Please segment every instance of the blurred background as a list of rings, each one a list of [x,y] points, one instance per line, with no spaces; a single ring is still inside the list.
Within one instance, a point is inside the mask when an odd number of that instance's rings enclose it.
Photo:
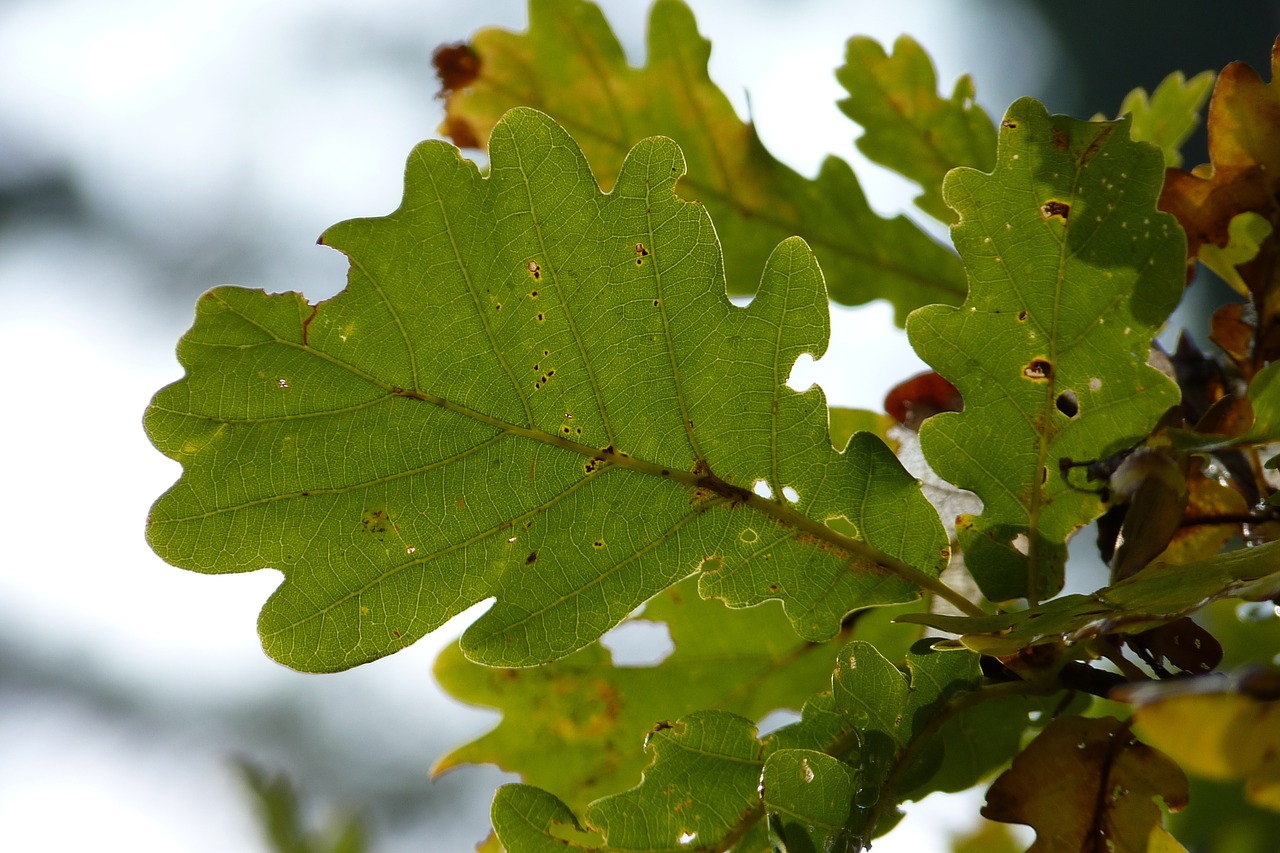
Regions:
[[[224,282],[329,297],[345,283],[345,258],[314,243],[321,231],[340,219],[389,213],[400,201],[403,159],[441,120],[430,56],[437,44],[465,39],[481,26],[526,27],[523,0],[463,4],[433,0],[219,0],[0,0],[0,477],[0,824],[5,850],[77,851],[124,843],[135,851],[266,850],[233,758],[291,774],[321,818],[332,809],[365,817],[376,851],[467,850],[486,834],[491,790],[509,777],[492,768],[464,768],[430,783],[427,770],[438,755],[494,725],[495,714],[461,706],[441,694],[429,677],[434,654],[461,630],[452,624],[403,653],[342,675],[308,676],[282,669],[261,654],[254,627],[257,610],[280,578],[272,571],[214,578],[184,573],[160,563],[142,540],[147,506],[178,477],[178,466],[151,450],[139,423],[150,394],[181,375],[172,352],[202,291]],[[746,115],[747,101],[767,148],[808,175],[828,152],[850,159],[880,213],[911,212],[912,186],[861,161],[852,145],[857,129],[834,107],[842,93],[833,76],[848,35],[868,33],[888,45],[901,32],[912,34],[933,54],[945,93],[962,72],[974,74],[980,102],[997,117],[1018,95],[1034,95],[1055,112],[1111,115],[1132,86],[1153,87],[1172,69],[1194,73],[1243,58],[1268,77],[1269,49],[1280,27],[1276,2],[1233,3],[1229,12],[1190,0],[1159,3],[876,0],[689,0],[713,47],[711,74]],[[878,408],[887,388],[920,368],[885,305],[835,310],[833,345],[816,374],[834,404]],[[975,818],[977,796],[959,809],[923,803],[936,814],[876,843],[876,851],[948,849],[946,836]],[[606,0],[602,4],[634,63],[642,63],[645,3]],[[1203,131],[1186,148],[1188,165],[1205,160]]]

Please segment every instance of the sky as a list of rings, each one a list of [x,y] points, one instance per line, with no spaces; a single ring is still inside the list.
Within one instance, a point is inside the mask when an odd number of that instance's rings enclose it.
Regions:
[[[78,851],[127,837],[133,850],[213,851],[262,849],[245,796],[228,761],[237,753],[296,774],[308,794],[370,813],[381,850],[466,849],[485,834],[491,789],[509,776],[491,768],[465,769],[428,783],[426,770],[440,753],[494,725],[495,714],[463,707],[444,696],[428,677],[433,656],[460,631],[465,615],[405,652],[345,674],[319,677],[289,672],[261,654],[254,626],[258,608],[280,579],[273,571],[210,578],[167,567],[147,549],[142,532],[148,505],[178,477],[178,466],[151,449],[140,426],[149,395],[181,375],[172,351],[200,291],[226,282],[328,297],[344,284],[345,259],[314,241],[334,221],[389,212],[399,201],[404,158],[415,142],[433,135],[441,114],[429,63],[432,48],[490,25],[523,29],[524,4],[387,0],[294,2],[134,0],[12,0],[0,4],[0,389],[7,417],[0,419],[0,513],[6,535],[0,571],[0,823],[13,850]],[[860,160],[851,143],[857,131],[833,105],[842,93],[833,76],[847,36],[864,33],[887,43],[907,31],[932,51],[945,91],[963,71],[975,75],[980,101],[996,114],[1019,95],[1052,87],[1065,98],[1073,86],[1051,30],[1024,4],[925,2],[692,2],[701,30],[714,43],[711,72],[745,116],[749,106],[767,148],[806,175],[830,152],[854,162],[874,208],[885,214],[909,209],[914,187]],[[889,386],[920,368],[885,304],[833,311],[833,345],[815,375],[834,404],[877,408]],[[644,4],[612,0],[603,5],[634,62],[643,60]],[[930,834],[896,833],[875,850],[924,850],[977,803],[971,794],[961,811],[942,809]],[[977,34],[1000,33],[999,51]]]

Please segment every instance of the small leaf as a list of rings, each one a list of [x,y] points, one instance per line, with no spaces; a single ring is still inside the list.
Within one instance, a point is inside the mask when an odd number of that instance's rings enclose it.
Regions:
[[[324,303],[227,287],[207,294],[178,352],[188,376],[157,394],[145,423],[155,445],[185,466],[182,480],[153,506],[147,533],[153,549],[176,565],[211,573],[278,568],[286,579],[264,608],[258,627],[269,655],[296,668],[329,672],[397,651],[485,597],[497,601],[464,635],[463,648],[474,661],[514,667],[549,662],[586,646],[662,589],[702,569],[700,592],[741,607],[781,598],[796,632],[810,641],[830,639],[846,614],[861,607],[913,600],[938,574],[948,556],[945,532],[916,482],[876,437],[859,432],[843,455],[830,448],[822,391],[792,392],[785,381],[800,354],[822,355],[828,336],[828,304],[815,259],[799,239],[777,247],[751,306],[737,309],[725,296],[716,232],[702,207],[674,197],[684,161],[673,142],[654,138],[637,145],[609,195],[601,195],[574,141],[548,118],[532,110],[514,110],[494,129],[489,178],[442,142],[423,143],[409,160],[404,204],[390,216],[341,223],[323,236],[353,261],[348,288]]]
[[[965,411],[939,414],[920,427],[921,444],[933,469],[948,481],[977,493],[985,504],[981,516],[962,518],[957,531],[968,567],[988,599],[1049,598],[1061,588],[1067,536],[1103,512],[1097,495],[1070,487],[1058,473],[1061,460],[1097,460],[1138,442],[1179,398],[1175,384],[1145,362],[1153,336],[1178,301],[1183,288],[1183,239],[1172,218],[1154,209],[1164,169],[1154,148],[1129,141],[1125,123],[1088,123],[1048,114],[1040,104],[1027,98],[1014,103],[1002,123],[997,169],[989,175],[967,168],[949,173],[944,195],[962,216],[952,233],[970,276],[970,294],[963,307],[931,306],[914,311],[906,329],[919,355],[960,390]]]
[[[847,825],[849,821],[859,783],[858,775],[850,766],[822,752],[798,749],[776,751],[766,760],[760,784],[764,804],[786,850],[833,850],[848,847]]]
[[[1113,718],[1064,717],[1051,723],[992,785],[981,815],[991,820],[1030,825],[1038,835],[1028,853],[1079,853],[1085,851],[1132,853],[1183,849],[1161,827],[1161,811],[1152,798],[1161,797],[1172,811],[1180,810],[1187,802],[1187,783],[1179,767],[1159,752],[1136,741],[1122,722]]]
[[[436,680],[450,695],[469,703],[501,709],[504,718],[493,731],[439,759],[432,773],[441,773],[463,763],[489,762],[520,774],[523,780],[555,794],[574,810],[583,810],[590,801],[631,787],[648,760],[639,746],[644,735],[659,721],[677,719],[699,709],[724,710],[757,720],[776,708],[798,708],[805,697],[829,685],[836,648],[798,640],[776,603],[737,611],[698,597],[694,578],[665,590],[645,605],[643,615],[623,625],[666,625],[675,650],[657,666],[618,666],[599,642],[542,668],[496,669],[467,661],[455,643],[445,649],[435,663]]]
[[[654,134],[668,135],[683,147],[691,169],[680,185],[681,195],[705,203],[723,243],[731,293],[751,293],[772,246],[793,235],[802,236],[822,260],[833,300],[852,305],[883,297],[895,306],[899,324],[913,307],[933,302],[958,302],[964,291],[963,273],[954,255],[902,216],[884,220],[871,210],[852,170],[844,161],[829,156],[814,181],[801,176],[768,154],[751,124],[742,122],[726,96],[707,75],[710,44],[698,34],[692,13],[680,0],[657,0],[649,18],[646,66],[633,69],[597,6],[580,0],[531,0],[527,34],[488,29],[478,32],[470,44],[480,68],[472,81],[446,92],[444,132],[462,146],[483,146],[499,117],[511,107],[532,106],[550,114],[578,138],[601,186],[610,187],[632,143]]]
[[[943,222],[955,222],[955,213],[943,203],[941,188],[945,173],[956,166],[968,166],[987,171],[995,165],[996,129],[985,111],[974,102],[974,84],[968,74],[958,79],[949,100],[938,96],[936,73],[929,57],[919,44],[905,34],[896,40],[891,56],[873,39],[858,36],[848,40],[845,63],[835,74],[851,97],[839,102],[840,109],[866,129],[856,145],[871,160],[896,171],[919,184],[924,191],[915,202],[923,210]]]
[[[1188,81],[1180,70],[1168,75],[1156,88],[1149,98],[1145,89],[1136,88],[1126,96],[1120,107],[1119,115],[1132,115],[1131,137],[1136,141],[1150,142],[1163,150],[1166,167],[1176,167],[1182,164],[1181,147],[1200,122],[1201,111],[1213,86],[1215,75],[1210,71],[1201,72]]]
[[[727,849],[727,841],[762,817],[758,788],[764,762],[761,745],[755,736],[755,726],[748,720],[725,712],[701,711],[655,728],[646,744],[654,759],[637,788],[593,802],[586,812],[586,823],[600,830],[610,850],[658,851],[681,850],[695,851]]]
[[[529,785],[507,784],[498,788],[491,807],[491,817],[496,838],[505,850],[523,853],[561,853],[565,850],[601,850],[597,839],[584,830],[571,810],[553,795]]]

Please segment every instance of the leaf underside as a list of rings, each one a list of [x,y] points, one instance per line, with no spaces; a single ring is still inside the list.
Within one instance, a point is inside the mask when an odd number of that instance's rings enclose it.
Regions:
[[[970,295],[962,307],[928,306],[913,313],[906,328],[917,353],[962,392],[965,411],[930,417],[920,429],[921,444],[935,472],[956,485],[974,491],[985,502],[982,515],[962,517],[957,528],[968,566],[988,599],[1045,599],[1062,589],[1066,537],[1102,512],[1103,504],[1094,491],[1068,482],[1060,473],[1061,463],[1102,459],[1139,441],[1178,398],[1177,385],[1146,363],[1151,340],[1181,296],[1185,242],[1173,218],[1154,209],[1163,174],[1162,156],[1153,146],[1129,141],[1125,122],[1084,122],[1049,114],[1032,99],[1016,101],[1002,122],[996,170],[990,174],[959,168],[948,175],[943,194],[961,216],[952,233],[970,277]]]
[[[716,234],[704,209],[674,196],[685,165],[675,144],[655,137],[636,145],[609,195],[601,194],[581,153],[560,126],[533,110],[514,110],[493,131],[489,178],[442,142],[424,142],[409,159],[404,203],[390,216],[341,223],[322,237],[352,260],[348,287],[335,298],[312,306],[300,296],[223,288],[201,297],[195,325],[178,347],[187,376],[156,395],[145,422],[154,444],[185,467],[182,479],[153,506],[147,534],[154,550],[176,565],[209,573],[278,568],[286,578],[262,611],[259,629],[269,655],[304,671],[343,669],[402,648],[477,601],[497,600],[462,639],[469,658],[494,665],[525,666],[554,660],[589,644],[657,592],[702,568],[700,593],[741,607],[781,598],[794,628],[807,640],[829,639],[851,609],[912,599],[919,591],[891,568],[905,565],[935,577],[948,556],[942,527],[913,480],[879,439],[859,432],[843,455],[830,447],[822,392],[794,393],[784,384],[799,354],[822,355],[829,334],[826,295],[814,257],[798,238],[782,243],[771,256],[752,305],[738,309],[727,300]]]
[[[439,130],[462,146],[484,146],[493,125],[507,109],[527,105],[549,113],[576,137],[602,186],[610,187],[633,140],[655,134],[667,135],[683,147],[691,172],[680,184],[681,195],[707,204],[724,246],[731,293],[750,293],[772,246],[795,234],[811,244],[826,270],[831,298],[845,304],[860,304],[880,297],[892,302],[900,324],[911,309],[932,302],[958,303],[964,292],[964,276],[955,255],[902,216],[886,220],[872,211],[848,163],[829,156],[815,180],[803,177],[768,154],[752,126],[739,118],[729,100],[707,75],[710,44],[698,34],[693,14],[680,0],[658,0],[652,8],[647,35],[647,62],[643,68],[632,68],[597,5],[579,0],[531,0],[527,34],[485,28],[473,37],[467,72],[454,88],[447,85],[454,75],[444,67],[446,119]]]

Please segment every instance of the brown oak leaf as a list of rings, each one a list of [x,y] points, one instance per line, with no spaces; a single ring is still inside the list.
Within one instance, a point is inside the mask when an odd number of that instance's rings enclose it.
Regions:
[[[1050,724],[991,786],[981,815],[995,821],[1031,825],[1038,835],[1028,853],[1148,853],[1184,849],[1161,827],[1162,814],[1154,799],[1159,795],[1173,812],[1187,804],[1188,784],[1180,767],[1160,752],[1135,740],[1126,723],[1114,718],[1063,717]]]

